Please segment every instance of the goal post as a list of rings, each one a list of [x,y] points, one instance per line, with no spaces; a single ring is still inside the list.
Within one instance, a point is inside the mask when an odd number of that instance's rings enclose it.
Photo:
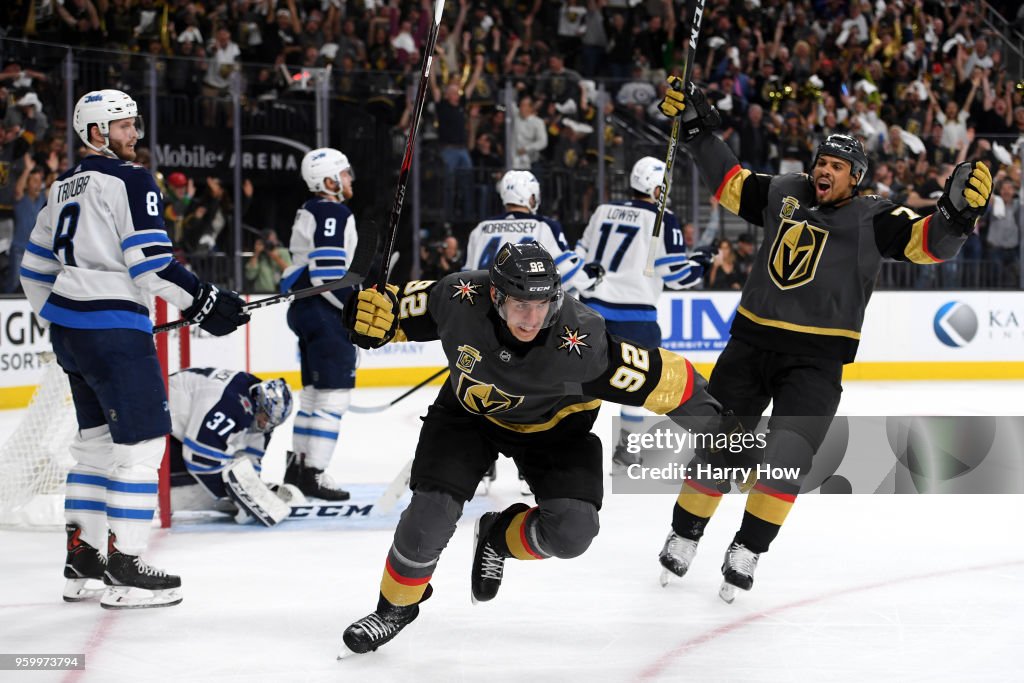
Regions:
[[[68,379],[51,351],[40,353],[42,363],[37,387],[13,431],[0,441],[0,527],[58,527],[64,524],[63,511],[66,477],[74,462],[70,454],[70,446],[78,427]],[[169,374],[190,366],[190,350],[189,327],[174,332],[155,336],[156,348],[166,387]],[[165,528],[171,525],[169,458],[169,438],[160,470],[158,504],[160,525]],[[151,307],[155,325],[176,320],[179,312],[157,297]]]

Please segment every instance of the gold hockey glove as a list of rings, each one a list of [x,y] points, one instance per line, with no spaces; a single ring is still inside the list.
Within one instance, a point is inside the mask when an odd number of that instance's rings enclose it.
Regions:
[[[373,289],[362,290],[353,294],[346,303],[346,320],[351,331],[352,342],[363,349],[378,348],[390,342],[396,335],[398,328],[396,287],[388,286],[383,294]]]

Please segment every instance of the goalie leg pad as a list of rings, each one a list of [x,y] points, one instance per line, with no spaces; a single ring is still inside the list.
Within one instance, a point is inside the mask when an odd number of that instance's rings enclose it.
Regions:
[[[235,519],[241,523],[251,517],[265,526],[274,526],[288,517],[292,508],[268,487],[258,476],[249,458],[238,458],[222,474],[228,496],[240,507],[240,515]]]

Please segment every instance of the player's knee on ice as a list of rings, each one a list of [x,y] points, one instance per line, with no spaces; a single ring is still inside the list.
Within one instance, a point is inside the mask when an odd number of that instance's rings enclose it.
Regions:
[[[536,534],[539,546],[546,554],[563,559],[570,559],[580,556],[587,550],[599,531],[599,521],[597,508],[592,503],[568,498],[556,498],[543,501],[538,505]]]
[[[429,487],[420,487],[416,489],[409,505],[403,513],[396,529],[394,543],[396,548],[404,557],[414,562],[430,562],[437,559],[454,533],[456,525],[462,514],[463,503],[457,500],[448,493]]]

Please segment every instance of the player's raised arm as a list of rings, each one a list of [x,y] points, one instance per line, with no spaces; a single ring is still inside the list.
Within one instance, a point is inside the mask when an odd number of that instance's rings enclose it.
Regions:
[[[399,286],[389,285],[383,294],[375,289],[362,290],[352,294],[346,305],[346,325],[350,331],[353,343],[365,349],[378,348],[392,341],[431,341],[439,338],[436,324],[428,305],[432,293],[441,281],[415,280]],[[459,279],[459,274],[453,274],[444,280]]]
[[[692,83],[686,83],[685,93],[669,86],[664,100],[659,105],[661,112],[670,118],[681,116],[681,140],[695,162],[705,184],[724,208],[755,225],[763,225],[763,213],[768,201],[767,195],[772,176],[754,173],[747,169],[742,168],[739,161],[727,144],[712,134],[722,122],[719,112],[710,104],[702,91]],[[677,81],[676,77],[669,76],[670,86]]]
[[[992,189],[991,175],[987,166],[981,161],[960,163],[947,180],[943,194],[938,201],[936,212],[923,218],[910,208],[879,199],[873,221],[876,243],[881,254],[899,260],[925,265],[937,263],[954,257],[973,230],[978,218],[985,212]]]

